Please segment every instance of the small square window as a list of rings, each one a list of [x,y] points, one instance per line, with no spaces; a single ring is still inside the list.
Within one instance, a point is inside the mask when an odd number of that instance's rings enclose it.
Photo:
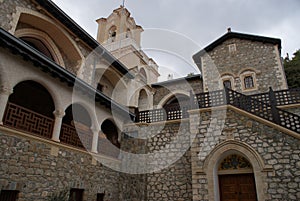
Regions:
[[[83,195],[84,189],[80,189],[72,188],[70,191],[69,201],[83,201]]]
[[[229,80],[224,80],[223,83],[223,85],[225,88],[232,89],[231,85],[231,81]]]
[[[230,44],[229,46],[228,44],[229,52],[229,53],[233,53],[236,52],[236,44]]]
[[[244,83],[245,89],[255,88],[254,87],[254,81],[252,76],[246,76],[244,79]]]
[[[105,193],[98,193],[97,196],[97,201],[104,201],[104,199]]]

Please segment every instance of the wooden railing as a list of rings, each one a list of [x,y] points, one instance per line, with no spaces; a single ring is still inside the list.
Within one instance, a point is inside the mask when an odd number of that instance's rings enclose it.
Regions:
[[[50,118],[37,113],[28,109],[15,104],[9,102],[7,105],[3,120],[3,124],[6,126],[11,127],[15,129],[21,130],[39,136],[50,139],[52,136],[53,127],[54,123],[54,120]]]
[[[269,103],[263,102],[254,98],[252,97],[254,96],[247,96],[243,94],[237,92],[230,89],[226,89],[226,94],[227,104],[230,104],[238,108],[248,112],[262,118],[272,122],[286,128],[295,132],[300,133],[300,117],[297,115],[278,108],[277,109],[276,98],[272,95],[274,94],[271,90],[269,98]]]
[[[271,100],[277,106],[279,106],[294,104],[300,104],[300,88],[288,89],[286,90],[274,91],[270,88],[269,92],[265,93],[262,93],[251,95],[251,97],[265,103],[270,104],[271,104]]]
[[[79,127],[72,126],[67,124],[62,124],[60,136],[60,141],[63,143],[76,147],[84,149],[91,150],[93,135],[89,128],[83,129],[82,129]]]
[[[188,109],[207,108],[229,104],[262,118],[277,124],[300,134],[300,117],[297,115],[278,108],[277,106],[300,103],[300,89],[293,89],[277,91],[274,92],[271,88],[268,93],[265,93],[248,96],[230,89],[225,89],[216,91],[198,94],[191,96],[190,105],[180,105],[157,109],[138,112],[137,117],[137,122],[152,123],[152,122],[165,121],[177,119],[188,118]]]
[[[174,120],[186,118],[188,117],[188,112],[187,112],[191,107],[188,105],[183,105],[183,106],[179,104],[171,104],[166,107],[159,109],[149,110],[138,112],[137,117],[137,122],[144,123],[149,123],[162,121],[167,120],[167,121],[172,120]]]
[[[33,111],[18,105],[12,103],[8,103],[6,109],[3,120],[3,124],[8,127],[22,131],[44,138],[51,139],[53,130],[54,123],[54,119],[44,116]],[[75,125],[62,124],[61,128],[60,139],[61,143],[69,145],[82,149],[91,150],[92,145],[93,135],[91,131],[88,127],[84,125],[79,123],[75,123]],[[105,155],[112,157],[117,158],[119,154],[119,149],[108,140],[106,139],[99,138],[98,145],[98,152]]]
[[[194,108],[198,108],[196,107],[202,108],[206,108],[218,106],[224,105],[226,104],[226,100],[225,91],[223,90],[217,90],[217,91],[201,93],[199,94],[195,94],[194,101],[193,99],[194,104]]]

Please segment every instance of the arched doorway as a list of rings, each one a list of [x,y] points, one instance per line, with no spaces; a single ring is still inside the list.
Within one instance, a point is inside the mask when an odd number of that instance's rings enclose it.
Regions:
[[[54,102],[51,95],[45,87],[38,83],[34,81],[29,80],[21,82],[15,86],[13,90],[13,94],[10,95],[3,120],[4,125],[11,127],[37,135],[48,138],[52,138],[52,133],[54,122],[54,117],[53,113],[55,109]]]
[[[177,94],[173,96],[163,105],[163,108],[165,111],[167,118],[167,120],[174,120],[178,119],[187,118],[188,116],[188,112],[190,99],[188,96],[181,94]]]
[[[120,144],[118,140],[118,129],[115,125],[111,120],[108,119],[104,121],[101,126],[101,129],[106,138],[99,138],[98,147],[98,152],[106,155],[114,157],[118,157],[119,153]]]
[[[91,127],[92,121],[88,112],[82,105],[76,103],[71,105],[66,109],[65,114],[62,121],[62,125],[60,137],[60,141],[67,144],[80,148],[84,148],[89,150],[91,149],[92,141],[92,133],[90,129]]]
[[[240,155],[236,154],[231,154],[223,159],[220,163],[218,167],[218,175],[219,185],[220,201],[257,201],[255,179],[252,166],[248,160],[244,157]]]
[[[108,140],[114,145],[119,148],[120,147],[120,143],[118,141],[118,130],[114,123],[110,120],[106,119],[108,120],[106,120],[102,123],[101,128],[102,131],[105,135]]]

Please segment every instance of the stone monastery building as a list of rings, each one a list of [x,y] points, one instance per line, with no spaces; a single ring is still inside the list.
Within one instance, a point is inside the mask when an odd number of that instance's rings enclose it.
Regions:
[[[97,19],[98,29],[97,41],[88,34],[50,0],[0,0],[0,162],[0,201],[45,201],[61,192],[67,192],[70,201],[254,201],[300,201],[300,89],[289,89],[281,60],[281,39],[272,38],[229,31],[192,56],[202,74],[159,82],[158,65],[142,51],[140,45],[143,28],[136,24],[128,10],[123,7],[114,10],[108,18]]]

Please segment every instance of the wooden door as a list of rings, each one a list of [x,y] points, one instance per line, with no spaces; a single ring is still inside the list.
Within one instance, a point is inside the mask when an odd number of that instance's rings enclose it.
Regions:
[[[231,175],[219,175],[220,200],[223,201],[257,201],[257,198],[255,184],[254,174],[235,174]]]

